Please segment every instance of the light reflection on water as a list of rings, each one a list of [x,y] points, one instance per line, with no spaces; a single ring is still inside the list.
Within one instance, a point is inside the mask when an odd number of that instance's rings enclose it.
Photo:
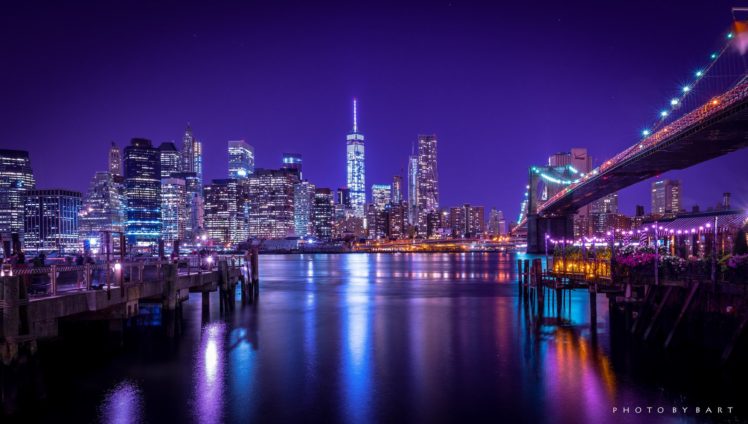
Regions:
[[[238,308],[229,316],[218,319],[216,302],[212,303],[211,322],[202,322],[199,296],[193,296],[185,307],[186,334],[179,342],[194,355],[172,357],[176,369],[192,369],[190,381],[173,374],[174,384],[191,384],[190,420],[205,423],[258,421],[265,422],[470,422],[483,420],[530,421],[557,418],[556,422],[599,423],[611,419],[611,406],[670,400],[617,378],[608,356],[607,301],[601,296],[598,300],[598,337],[590,338],[588,294],[582,291],[572,296],[573,313],[563,312],[564,325],[556,325],[553,310],[540,327],[517,296],[514,257],[491,254],[393,254],[305,255],[261,256],[261,294],[257,304]],[[184,408],[184,399],[157,394],[146,381],[143,389],[123,390],[121,397],[134,399],[120,412],[141,411],[140,401],[159,402],[159,408]]]
[[[129,380],[124,380],[111,389],[105,396],[100,408],[102,421],[112,424],[127,424],[141,422],[143,413],[142,408],[143,401],[141,392],[136,383]]]

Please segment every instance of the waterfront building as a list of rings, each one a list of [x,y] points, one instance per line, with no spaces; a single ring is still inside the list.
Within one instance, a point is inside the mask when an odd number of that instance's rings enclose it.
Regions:
[[[294,227],[296,236],[301,237],[308,237],[314,235],[314,229],[312,215],[313,206],[315,199],[315,186],[307,181],[302,181],[294,185]]]
[[[161,210],[162,232],[162,239],[167,246],[173,245],[174,240],[184,240],[188,217],[186,184],[184,179],[180,178],[163,178],[161,181]]]
[[[282,169],[285,169],[295,171],[297,174],[300,181],[302,178],[302,155],[298,153],[283,153],[282,158]]]
[[[198,186],[196,193],[202,196],[203,178],[202,151],[202,143],[194,137],[193,131],[190,125],[188,123],[183,136],[183,145],[181,155],[181,171],[194,173],[197,180]]]
[[[347,176],[347,187],[350,191],[350,198],[351,206],[355,215],[361,218],[364,218],[364,207],[366,202],[365,185],[365,158],[364,135],[358,132],[357,117],[357,102],[354,98],[353,105],[353,131],[347,135],[346,140]]]
[[[228,142],[229,168],[228,174],[230,179],[244,180],[254,173],[255,167],[255,157],[254,148],[243,140],[232,140]]]
[[[100,237],[102,232],[124,232],[126,217],[126,201],[124,179],[121,175],[116,175],[109,172],[96,172],[90,183],[88,191],[83,201],[78,225],[80,237],[85,240],[94,237]]]
[[[653,216],[673,215],[679,213],[681,209],[681,185],[679,180],[673,180],[668,179],[653,182],[651,188],[651,212]]]
[[[153,248],[161,237],[161,201],[160,194],[161,188],[160,153],[158,149],[153,147],[150,140],[138,138],[133,138],[129,146],[124,149],[124,166],[125,188],[127,203],[125,232],[129,245],[141,248]]]
[[[373,184],[371,188],[371,193],[372,203],[377,211],[384,211],[386,206],[391,202],[391,193],[392,189],[389,184]]]
[[[418,155],[417,176],[417,202],[419,235],[425,236],[428,231],[425,231],[427,215],[439,209],[439,202],[438,174],[437,161],[437,139],[435,135],[419,135],[417,146]]]
[[[285,238],[294,234],[295,227],[294,200],[294,187],[298,180],[296,173],[288,170],[256,169],[255,173],[248,179],[249,219],[249,236],[254,238],[269,239]]]
[[[74,253],[80,250],[78,222],[82,196],[80,192],[62,189],[41,189],[39,190],[28,190],[23,193],[24,235],[24,250],[31,253],[47,252],[59,252],[65,254]]]
[[[246,241],[248,237],[248,224],[244,209],[246,198],[242,192],[246,186],[235,179],[217,179],[204,187],[205,200],[204,209],[205,213],[204,217],[205,229],[207,235],[213,242],[228,245]]]
[[[613,193],[593,202],[590,206],[590,216],[591,234],[598,236],[604,235],[605,234],[612,229],[616,228],[616,224],[621,220],[617,217],[618,213],[618,193]]]
[[[393,178],[391,196],[391,202],[397,204],[402,203],[403,199],[403,193],[402,189],[403,189],[402,177],[399,175],[395,175]]]
[[[387,237],[388,233],[388,223],[389,225],[388,211],[384,209],[379,209],[376,204],[371,203],[366,205],[367,215],[366,214],[367,225],[366,229],[368,233],[368,238],[373,239],[383,239]]]
[[[109,150],[108,161],[108,169],[110,174],[117,176],[123,176],[122,162],[122,158],[120,149],[113,141]]]
[[[334,209],[332,191],[328,188],[316,188],[314,191],[314,200],[312,210],[312,216],[314,232],[317,239],[327,241],[331,239],[333,235]]]
[[[35,189],[35,181],[28,152],[17,150],[0,149],[0,238],[9,239],[11,234],[18,234],[22,239],[24,228],[24,222],[23,215],[24,205],[22,197],[24,192]]]
[[[417,195],[418,191],[417,187],[418,181],[418,155],[410,155],[408,163],[408,221],[411,226],[417,226],[418,204]]]
[[[386,210],[388,222],[387,223],[387,235],[389,239],[400,239],[406,237],[406,222],[407,208],[403,202],[398,203],[391,203]]]
[[[489,218],[487,230],[488,234],[492,236],[501,236],[507,234],[506,221],[503,212],[492,207],[489,214]]]
[[[449,217],[451,233],[453,237],[458,237],[471,238],[480,237],[485,231],[484,210],[484,206],[472,206],[468,204],[461,205],[463,206],[450,208]]]
[[[160,144],[158,149],[160,154],[161,170],[161,178],[170,178],[174,174],[181,172],[181,162],[180,154],[173,142],[164,142]]]

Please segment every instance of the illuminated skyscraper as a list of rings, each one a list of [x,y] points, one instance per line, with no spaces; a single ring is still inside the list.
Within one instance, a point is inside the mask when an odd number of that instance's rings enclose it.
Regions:
[[[112,175],[123,176],[122,165],[122,161],[121,152],[118,146],[113,142],[112,143],[109,151],[108,166],[109,171]]]
[[[302,155],[298,153],[283,153],[282,160],[282,169],[286,169],[295,171],[298,175],[300,181],[302,178]]]
[[[681,185],[679,180],[661,180],[652,183],[651,194],[651,211],[653,215],[677,214],[680,210]]]
[[[165,178],[161,180],[161,209],[162,231],[162,238],[167,246],[172,245],[174,240],[184,240],[185,236],[185,231],[188,218],[188,212],[186,206],[187,197],[186,193],[185,180],[180,178]]]
[[[321,240],[328,240],[332,238],[333,230],[333,222],[334,212],[332,191],[328,188],[316,188],[314,191],[314,200],[312,210],[312,218],[315,236]]]
[[[254,148],[243,140],[233,140],[228,142],[229,166],[229,178],[236,179],[245,179],[254,173],[255,165],[255,159]]]
[[[190,125],[188,124],[183,137],[183,146],[181,154],[181,168],[182,172],[194,172],[197,179],[199,188],[197,192],[202,196],[203,177],[202,156],[202,143],[195,138]]]
[[[391,202],[396,204],[400,204],[403,200],[403,192],[402,177],[399,175],[395,175],[393,178],[391,197]]]
[[[499,210],[491,208],[489,215],[488,230],[489,235],[494,236],[500,236],[506,234],[506,223],[503,212]]]
[[[347,187],[350,191],[350,196],[351,206],[356,217],[364,218],[364,206],[366,201],[365,186],[365,159],[364,136],[358,132],[357,117],[357,102],[354,98],[353,105],[353,131],[346,136],[347,144],[346,148],[347,156]]]
[[[24,249],[30,252],[51,252],[72,253],[78,251],[79,247],[78,222],[81,203],[81,192],[59,189],[50,189],[48,190],[28,190],[23,193],[24,207]]]
[[[373,184],[371,189],[372,195],[372,203],[377,211],[384,211],[386,206],[390,203],[392,194],[392,187],[388,184]]]
[[[160,153],[158,149],[153,147],[150,140],[135,138],[124,150],[124,165],[125,187],[127,199],[126,226],[125,230],[128,242],[131,246],[142,247],[154,247],[161,236],[161,209],[160,186],[161,182],[160,161]]]
[[[296,173],[288,170],[256,169],[255,173],[248,179],[249,219],[249,236],[255,238],[263,238],[278,239],[292,236],[295,230],[294,213],[294,185],[299,182]]]
[[[180,172],[180,154],[173,142],[163,142],[159,147],[161,167],[161,178],[170,178],[172,175]]]
[[[417,183],[418,231],[420,235],[425,236],[426,227],[426,218],[428,214],[437,211],[439,207],[438,172],[437,165],[437,140],[435,135],[419,135],[417,148],[418,152]]]
[[[410,155],[408,163],[408,222],[412,225],[417,225],[418,207],[418,191],[417,187],[418,181],[418,155]]]
[[[205,195],[204,216],[205,228],[209,238],[218,243],[233,244],[246,241],[248,236],[247,216],[244,212],[244,205],[246,200],[243,191],[247,187],[235,179],[217,179],[205,186],[204,191]]]
[[[79,225],[79,232],[82,238],[86,239],[90,237],[100,237],[102,231],[123,232],[126,218],[126,204],[124,188],[124,178],[119,175],[114,175],[109,172],[96,172],[90,184],[89,189],[84,199],[80,214]]]
[[[312,217],[312,210],[315,193],[315,186],[307,181],[302,181],[294,185],[294,225],[296,237],[305,237],[312,236],[314,232]]]
[[[10,238],[9,234],[14,233],[22,235],[24,228],[23,212],[24,206],[22,196],[24,192],[35,188],[35,181],[31,166],[28,152],[24,151],[0,149],[0,235],[6,238]]]

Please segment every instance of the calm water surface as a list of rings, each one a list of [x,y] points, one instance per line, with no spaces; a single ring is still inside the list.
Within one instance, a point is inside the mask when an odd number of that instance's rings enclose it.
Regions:
[[[612,364],[608,331],[607,298],[598,296],[597,336],[590,334],[588,294],[582,290],[573,295],[571,313],[565,308],[560,326],[554,314],[535,332],[532,317],[519,299],[515,276],[516,257],[477,253],[473,254],[377,254],[261,256],[261,298],[221,318],[214,293],[209,314],[203,314],[200,295],[194,293],[184,306],[182,334],[169,341],[158,325],[129,327],[122,348],[106,351],[73,339],[45,351],[38,383],[45,395],[33,412],[26,413],[32,420],[123,423],[134,422],[327,422],[548,422],[601,423],[622,418],[611,413],[612,406],[671,406],[689,402],[681,396],[650,384],[636,383]],[[684,416],[656,416],[658,422],[683,422]],[[158,324],[159,308],[152,308],[151,324]],[[628,417],[623,422],[634,422],[653,417]]]

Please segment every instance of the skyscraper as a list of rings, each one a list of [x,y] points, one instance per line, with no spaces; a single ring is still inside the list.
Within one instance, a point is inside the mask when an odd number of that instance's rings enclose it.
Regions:
[[[302,155],[298,153],[283,153],[282,158],[282,169],[286,169],[296,171],[300,180],[302,179]]]
[[[347,156],[347,186],[350,191],[351,206],[356,217],[364,218],[364,206],[366,201],[365,186],[365,159],[364,136],[358,132],[357,117],[357,100],[353,99],[353,131],[346,136],[347,142],[346,148]]]
[[[413,226],[417,225],[418,207],[418,188],[417,190],[418,182],[418,155],[410,155],[408,163],[408,222]]]
[[[651,211],[653,215],[677,214],[680,210],[681,188],[680,180],[671,180],[667,179],[653,182],[651,192]]]
[[[79,233],[82,238],[100,237],[102,232],[106,231],[113,232],[123,232],[125,227],[126,213],[126,203],[124,187],[124,178],[120,175],[115,175],[109,172],[96,172],[90,183],[89,189],[83,201],[80,214],[79,225]]]
[[[499,210],[492,208],[489,215],[488,231],[489,235],[494,236],[500,236],[506,234],[506,223],[503,212]]]
[[[195,138],[190,125],[188,125],[183,136],[183,146],[181,154],[181,168],[182,172],[194,172],[197,179],[198,185],[197,193],[202,196],[203,177],[202,156],[202,143]]]
[[[399,175],[395,175],[393,178],[392,189],[392,193],[391,202],[396,204],[400,204],[403,200],[403,192],[402,177]]]
[[[122,161],[121,152],[118,146],[112,141],[109,152],[108,161],[108,168],[109,172],[113,175],[119,176],[123,176],[122,165]]]
[[[314,231],[312,217],[312,209],[314,201],[315,191],[315,186],[307,181],[302,181],[294,185],[294,225],[296,237],[308,237],[313,235]]]
[[[248,179],[249,219],[249,236],[256,238],[267,238],[274,239],[283,238],[293,235],[295,229],[294,214],[294,185],[299,182],[296,173],[286,170],[256,169],[255,173]]]
[[[176,240],[184,240],[186,227],[188,218],[188,212],[186,206],[187,199],[185,181],[184,179],[171,177],[161,179],[161,210],[162,232],[162,238],[167,246],[172,244]]]
[[[46,189],[44,190],[28,190],[23,193],[24,209],[24,249],[30,252],[50,252],[55,251],[63,253],[72,253],[78,251],[79,247],[78,221],[81,204],[81,192],[61,189]]]
[[[373,184],[371,188],[372,198],[372,203],[377,211],[384,211],[385,207],[390,203],[392,194],[392,187],[388,184]]]
[[[161,167],[161,178],[169,178],[173,175],[180,172],[181,168],[180,163],[180,154],[173,142],[163,142],[159,147]]]
[[[28,152],[15,150],[0,149],[0,236],[9,238],[11,233],[23,234],[24,226],[23,214],[24,206],[22,196],[24,192],[35,188],[35,181]]]
[[[129,245],[137,247],[153,247],[158,241],[161,236],[161,204],[160,191],[161,187],[160,154],[159,150],[153,147],[151,141],[146,139],[134,138],[129,146],[124,149],[124,165],[125,187],[127,199],[126,226],[125,231]]]
[[[245,186],[235,179],[217,179],[204,187],[205,196],[204,215],[205,229],[209,238],[218,243],[231,244],[246,241],[248,234],[247,221],[246,216],[243,212],[243,204],[246,197],[241,194]]]
[[[312,218],[315,236],[321,240],[329,240],[332,238],[333,230],[333,219],[334,215],[333,208],[333,198],[332,191],[328,188],[316,188],[314,191],[314,200],[312,210]]]
[[[435,135],[418,135],[418,150],[417,185],[418,230],[420,236],[424,236],[426,231],[426,216],[430,213],[435,212],[439,207],[438,171],[437,166],[437,140]]]
[[[255,165],[255,159],[254,148],[243,140],[232,140],[228,142],[229,166],[229,178],[236,179],[245,179],[254,173]]]

